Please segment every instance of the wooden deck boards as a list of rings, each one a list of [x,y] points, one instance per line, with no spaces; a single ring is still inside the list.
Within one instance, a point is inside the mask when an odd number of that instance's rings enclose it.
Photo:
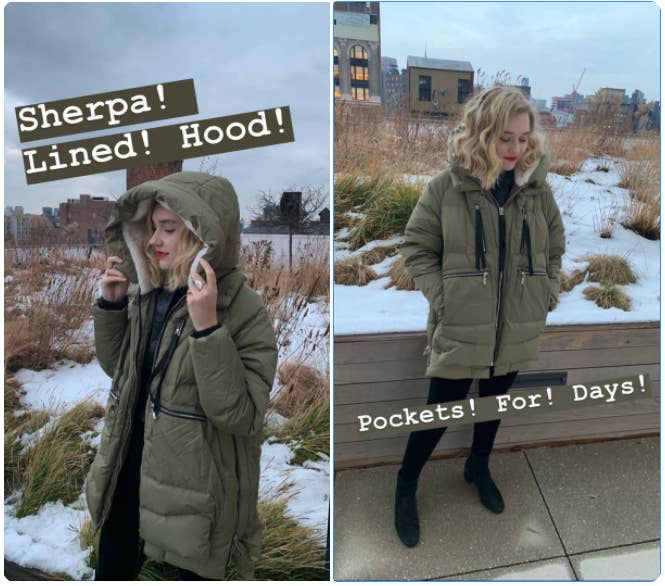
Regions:
[[[496,440],[497,449],[515,448],[520,446],[647,435],[659,432],[660,392],[660,328],[658,322],[622,324],[603,324],[548,327],[543,337],[539,359],[520,375],[532,372],[567,372],[567,384],[581,383],[644,372],[651,376],[653,397],[639,401],[581,407],[573,410],[559,411],[537,416],[525,416],[503,421]],[[400,461],[409,432],[397,431],[379,439],[357,441],[351,432],[357,425],[357,415],[371,411],[378,406],[399,408],[424,404],[429,382],[424,376],[425,364],[423,353],[426,341],[424,332],[349,336],[336,336],[334,358],[334,449],[336,469]],[[464,425],[449,428],[434,456],[456,455],[470,447],[473,427]],[[470,395],[477,395],[477,385],[474,381]]]

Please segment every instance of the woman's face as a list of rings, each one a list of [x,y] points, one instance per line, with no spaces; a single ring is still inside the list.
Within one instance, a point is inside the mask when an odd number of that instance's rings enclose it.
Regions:
[[[496,152],[502,162],[504,171],[509,171],[515,168],[520,159],[526,150],[528,145],[528,136],[531,130],[529,114],[524,112],[514,116],[509,122],[504,131],[499,137],[496,146]]]
[[[157,204],[152,214],[152,220],[154,232],[148,243],[150,249],[157,259],[160,270],[167,270],[171,268],[175,257],[177,253],[179,244],[183,231],[187,229],[181,218],[176,214]]]

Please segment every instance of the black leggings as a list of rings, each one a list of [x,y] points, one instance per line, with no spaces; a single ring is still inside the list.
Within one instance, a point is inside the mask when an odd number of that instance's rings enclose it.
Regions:
[[[412,432],[409,437],[401,469],[401,475],[406,480],[416,480],[446,429],[443,427]],[[427,404],[441,403],[462,400],[466,398],[473,379],[453,379],[431,378]],[[491,420],[474,424],[472,452],[478,455],[489,455],[501,420]],[[488,379],[479,379],[479,396],[483,397],[503,394],[510,388],[517,374],[516,371],[500,376],[492,376]]]
[[[125,581],[136,580],[144,561],[139,533],[139,488],[142,448],[143,448],[143,425],[138,419],[134,426],[129,450],[118,479],[110,512],[100,532],[99,546],[95,580],[112,580]],[[179,580],[208,580],[190,571],[176,567]]]

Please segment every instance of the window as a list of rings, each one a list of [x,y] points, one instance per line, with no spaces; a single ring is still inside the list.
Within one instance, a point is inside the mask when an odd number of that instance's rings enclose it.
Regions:
[[[368,81],[369,77],[368,71],[368,67],[359,66],[355,65],[351,65],[351,79],[357,81]]]
[[[333,59],[334,71],[335,84],[339,84],[339,54],[337,48],[334,48],[334,55]]]
[[[353,99],[359,101],[365,101],[369,100],[369,92],[368,88],[362,87],[355,87],[355,86],[351,88],[351,94]]]
[[[337,99],[341,98],[341,94],[340,87],[339,85],[334,85],[334,95],[335,99]]]
[[[363,101],[369,100],[369,67],[368,52],[362,45],[354,45],[350,50],[350,67],[351,95],[354,100]]]
[[[471,92],[471,84],[470,80],[466,79],[458,79],[458,103],[461,104],[465,102],[469,96]]]
[[[359,45],[355,45],[351,48],[350,55],[351,60],[357,59],[355,60],[363,60],[365,61],[364,65],[367,65],[368,53],[365,48]]]
[[[419,90],[419,101],[431,101],[431,76],[420,75],[418,84]]]

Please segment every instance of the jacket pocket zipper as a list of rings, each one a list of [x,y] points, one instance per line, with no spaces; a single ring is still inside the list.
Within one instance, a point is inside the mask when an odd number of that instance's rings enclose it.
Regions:
[[[118,374],[115,382],[112,386],[109,392],[112,397],[117,401],[119,400],[119,394],[118,390],[119,382],[122,377],[122,373],[124,365],[129,348],[130,344],[129,338],[124,348],[120,360],[119,366],[117,370]]]
[[[487,280],[489,273],[488,271],[476,271],[474,272],[464,272],[444,274],[441,276],[444,280],[448,278],[455,277],[464,277],[483,276],[483,285],[487,285]]]
[[[238,534],[240,519],[240,489],[239,456],[239,452],[235,435],[231,435],[232,439],[235,457],[235,471],[238,484],[237,505],[237,514],[232,541],[227,558],[225,568],[225,574],[228,569],[228,566],[230,562],[233,551],[236,549],[239,537]]]
[[[524,285],[525,283],[525,277],[528,276],[548,276],[547,272],[543,271],[533,271],[533,273],[529,273],[529,271],[524,269],[521,269],[521,284]]]
[[[207,421],[207,417],[194,413],[182,411],[171,409],[166,407],[160,403],[159,405],[153,404],[153,408],[158,412],[162,412],[173,417],[187,419],[195,420],[204,422]]]

